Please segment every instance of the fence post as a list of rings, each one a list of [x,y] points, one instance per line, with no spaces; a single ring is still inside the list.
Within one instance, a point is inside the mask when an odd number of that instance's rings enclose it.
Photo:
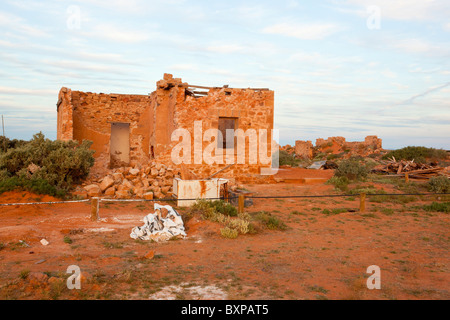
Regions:
[[[94,197],[92,198],[91,199],[91,220],[93,221],[97,221],[99,217],[98,211],[99,213],[99,199],[98,197]]]
[[[409,177],[408,173],[405,173],[405,182],[408,183],[409,181]]]
[[[360,196],[360,211],[361,213],[365,212],[365,207],[366,193],[361,193]]]
[[[238,213],[242,213],[244,212],[245,196],[242,194],[241,193],[238,197]]]

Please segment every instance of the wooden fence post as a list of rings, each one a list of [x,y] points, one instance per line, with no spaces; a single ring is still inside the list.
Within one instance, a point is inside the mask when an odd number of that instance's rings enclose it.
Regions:
[[[99,199],[98,197],[95,197],[91,198],[91,220],[93,221],[97,221],[99,218]]]
[[[241,193],[238,197],[238,213],[243,213],[244,211],[245,200],[245,196],[242,194]]]
[[[361,213],[365,212],[365,205],[366,195],[365,193],[361,193],[360,196],[360,211]]]
[[[409,177],[408,173],[405,173],[405,182],[408,183],[409,181]]]

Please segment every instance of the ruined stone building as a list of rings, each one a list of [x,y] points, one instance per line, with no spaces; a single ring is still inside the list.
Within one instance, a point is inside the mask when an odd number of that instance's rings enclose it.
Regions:
[[[197,121],[201,121],[200,129],[203,134],[208,129],[217,129],[224,133],[224,129],[243,129],[268,130],[268,157],[271,156],[272,141],[270,133],[273,128],[274,110],[274,92],[268,89],[239,89],[226,87],[207,87],[191,85],[166,73],[164,79],[157,82],[156,91],[146,95],[110,94],[74,91],[63,87],[59,93],[57,105],[57,140],[93,140],[92,148],[96,151],[94,155],[96,159],[95,168],[110,168],[120,166],[138,166],[147,164],[152,161],[158,161],[177,168],[171,157],[172,150],[180,141],[172,141],[172,133],[179,128],[186,129],[191,135],[192,145],[199,144],[205,149],[212,141],[195,135],[194,128]],[[270,167],[272,163],[261,162],[258,158],[258,163],[237,163],[223,171],[222,177],[232,177],[245,181],[255,181],[261,178],[261,169]],[[205,178],[221,169],[225,168],[230,162],[208,164],[204,161],[196,162],[194,158],[203,151],[193,147],[190,154],[192,162],[184,165],[199,178]],[[247,143],[245,148],[247,160],[252,150]],[[224,135],[224,141],[228,138]]]

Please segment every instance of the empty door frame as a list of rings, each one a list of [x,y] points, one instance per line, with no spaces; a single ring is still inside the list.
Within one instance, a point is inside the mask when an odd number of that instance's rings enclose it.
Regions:
[[[130,160],[130,124],[126,123],[112,122],[111,125],[110,148],[110,167],[128,166]]]

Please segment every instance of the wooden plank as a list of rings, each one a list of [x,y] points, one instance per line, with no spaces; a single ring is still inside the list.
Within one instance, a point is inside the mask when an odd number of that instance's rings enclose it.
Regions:
[[[364,213],[366,209],[364,208],[366,208],[365,203],[366,199],[366,195],[365,193],[361,193],[360,196],[360,212],[363,213]]]
[[[238,213],[242,213],[244,212],[245,196],[242,194],[241,193],[238,197]]]
[[[207,178],[206,179],[206,180],[210,179],[219,173],[235,165],[235,163],[234,163],[232,164],[231,164],[223,168],[211,175]]]
[[[208,89],[213,89],[218,87],[208,87],[204,86],[192,85],[188,84],[188,88],[193,88]]]
[[[91,220],[93,221],[97,221],[99,218],[99,198],[97,197],[93,197],[91,200]]]

